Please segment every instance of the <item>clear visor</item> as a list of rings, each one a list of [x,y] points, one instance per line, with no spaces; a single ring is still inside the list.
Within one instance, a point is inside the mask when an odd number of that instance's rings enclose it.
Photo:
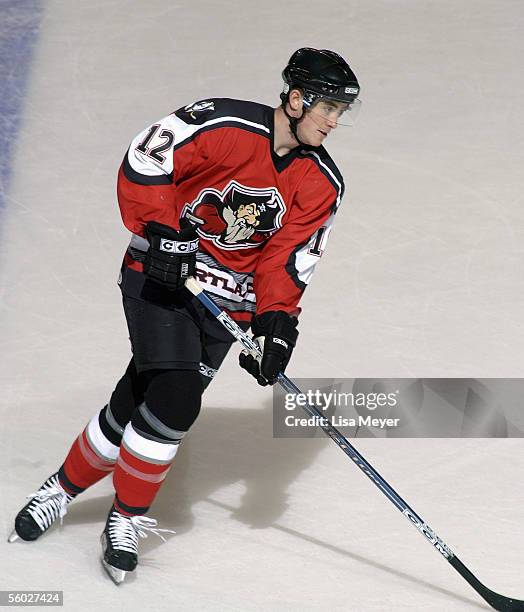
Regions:
[[[339,126],[354,126],[360,110],[361,105],[361,101],[357,99],[350,103],[345,103],[332,100],[325,98],[319,98],[309,105],[306,105],[307,111],[312,117],[330,127]]]

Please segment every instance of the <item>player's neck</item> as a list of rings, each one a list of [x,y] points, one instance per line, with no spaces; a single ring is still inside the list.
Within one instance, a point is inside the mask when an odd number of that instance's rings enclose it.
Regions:
[[[290,152],[295,147],[299,146],[299,144],[291,132],[289,125],[289,120],[286,116],[281,107],[277,107],[274,112],[274,151],[278,156],[282,157]]]

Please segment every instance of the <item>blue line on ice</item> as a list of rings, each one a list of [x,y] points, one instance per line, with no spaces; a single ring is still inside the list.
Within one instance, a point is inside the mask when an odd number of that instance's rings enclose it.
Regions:
[[[12,157],[16,148],[15,143],[23,110],[23,103],[26,90],[28,73],[34,47],[39,31],[42,14],[42,0],[0,0],[0,212],[5,206],[7,190],[8,191]]]

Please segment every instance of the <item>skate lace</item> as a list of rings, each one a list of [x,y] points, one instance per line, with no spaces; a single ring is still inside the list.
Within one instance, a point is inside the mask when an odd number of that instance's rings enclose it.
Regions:
[[[157,528],[157,520],[143,516],[134,516],[130,517],[122,515],[117,512],[113,512],[109,519],[108,531],[112,546],[116,549],[133,553],[137,553],[138,543],[138,538],[147,538],[150,532],[160,537],[165,542],[166,540],[162,533],[176,533],[172,530]]]
[[[34,499],[28,508],[29,513],[43,532],[59,517],[61,524],[67,512],[67,505],[73,498],[64,491],[59,482],[58,477],[55,475],[47,480],[38,491],[27,496],[28,499]]]

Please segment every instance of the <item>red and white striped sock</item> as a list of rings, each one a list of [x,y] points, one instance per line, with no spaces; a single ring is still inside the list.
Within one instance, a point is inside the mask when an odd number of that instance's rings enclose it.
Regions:
[[[125,429],[113,477],[113,481],[116,493],[115,506],[117,510],[124,514],[133,515],[145,514],[151,505],[167,474],[179,447],[180,441],[173,443],[165,443],[151,440],[140,435],[129,422]]]
[[[101,430],[99,422],[99,412],[91,420],[72,445],[66,458],[59,471],[59,479],[64,489],[73,494],[77,494],[94,484],[113,471],[119,451],[119,447],[110,442]]]

